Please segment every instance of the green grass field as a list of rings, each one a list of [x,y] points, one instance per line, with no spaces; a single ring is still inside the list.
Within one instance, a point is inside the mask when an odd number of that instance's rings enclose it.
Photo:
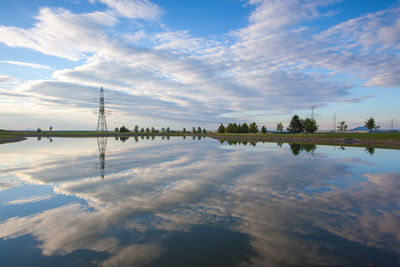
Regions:
[[[292,134],[282,133],[270,133],[264,134],[260,133],[254,134],[247,134],[234,133],[236,134],[228,133],[220,134],[216,133],[211,135],[222,137],[226,136],[227,137],[243,137],[264,138],[272,138],[276,137],[285,138],[293,138],[316,139],[348,139],[371,140],[387,140],[400,141],[400,132],[394,133],[377,133],[373,132],[359,133],[348,133],[315,133],[311,134],[307,133]]]

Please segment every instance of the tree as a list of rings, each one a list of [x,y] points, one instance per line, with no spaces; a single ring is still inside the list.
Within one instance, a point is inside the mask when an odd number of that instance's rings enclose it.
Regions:
[[[218,133],[225,133],[225,128],[223,124],[221,123],[218,129]]]
[[[238,124],[237,127],[237,133],[243,133],[242,125],[240,124]]]
[[[292,133],[296,133],[303,132],[304,126],[304,122],[297,116],[299,115],[294,115],[292,118],[290,123],[288,127],[287,128],[288,131]]]
[[[167,127],[166,130],[167,133],[170,133],[171,129],[170,131],[170,127]]]
[[[138,133],[139,131],[139,126],[137,125],[135,125],[134,130],[134,132]]]
[[[202,131],[201,127],[199,127],[198,126],[197,131],[200,135],[202,132]]]
[[[375,121],[373,117],[372,116],[366,121],[365,122],[365,126],[368,130],[372,131],[370,130],[379,129],[380,127],[379,125],[378,127],[375,123]]]
[[[144,133],[144,128],[141,128],[140,132],[143,133]]]
[[[115,129],[115,132],[119,132],[119,128],[117,126]]]
[[[122,132],[129,132],[129,129],[124,126],[122,126],[119,131]]]
[[[240,128],[242,128],[242,132],[244,133],[248,133],[249,131],[249,129],[247,123],[243,123],[242,127]]]
[[[183,128],[183,133],[186,133],[186,128]]]
[[[238,127],[239,126],[235,123],[229,123],[225,129],[227,133],[237,133]]]
[[[203,128],[203,134],[206,134],[207,132],[205,128]]]
[[[164,127],[161,129],[162,133],[166,132],[165,131],[165,128]]]
[[[345,121],[341,121],[343,122],[339,122],[337,128],[337,129],[343,133],[347,128],[348,127],[345,123]]]
[[[196,133],[196,128],[194,127],[193,126],[192,131],[193,134]]]
[[[40,132],[42,131],[41,128],[37,128],[37,131]]]
[[[313,133],[318,130],[319,127],[318,126],[315,120],[315,119],[310,118],[306,118],[304,121],[304,130],[309,133]]]
[[[267,129],[264,124],[261,129],[261,131],[264,135],[265,134],[267,133]]]
[[[258,127],[256,123],[254,122],[250,124],[248,132],[249,131],[251,133],[257,133],[258,131]]]
[[[151,127],[151,132],[154,133],[155,133],[155,128],[153,127]]]
[[[276,131],[278,132],[282,132],[283,130],[283,124],[280,122],[279,122],[276,127]]]
[[[51,126],[50,125],[49,130],[52,131],[53,127]]]
[[[147,134],[148,132],[149,134],[150,130],[147,126],[146,131]]]

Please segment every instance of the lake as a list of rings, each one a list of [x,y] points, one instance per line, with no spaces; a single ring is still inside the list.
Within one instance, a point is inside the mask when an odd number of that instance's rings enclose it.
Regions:
[[[399,266],[400,259],[400,150],[351,147],[301,145],[269,143],[228,143],[208,138],[200,139],[189,136],[185,139],[181,137],[130,138],[121,140],[113,138],[64,138],[42,139],[31,138],[22,142],[0,145],[0,257],[2,266],[252,266]]]

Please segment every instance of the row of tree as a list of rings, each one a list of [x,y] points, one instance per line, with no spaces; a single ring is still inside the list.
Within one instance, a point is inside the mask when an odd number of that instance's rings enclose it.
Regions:
[[[319,128],[315,120],[310,118],[306,118],[305,120],[300,119],[297,115],[294,115],[287,129],[290,132],[294,133],[306,131],[307,132],[314,132]],[[259,131],[257,124],[253,122],[249,125],[246,123],[240,124],[232,123],[228,123],[226,127],[221,123],[218,129],[218,133],[258,133]],[[283,125],[280,121],[276,127],[276,132],[283,132]],[[267,133],[267,129],[264,124],[261,128],[261,133]]]
[[[292,118],[290,123],[287,129],[290,133],[296,133],[305,132],[312,133],[318,130],[319,127],[316,122],[313,118],[300,119],[298,115],[294,115]],[[278,124],[277,126],[277,132],[278,130]],[[279,127],[280,129],[284,127]]]
[[[221,123],[218,129],[218,133],[258,133],[259,131],[257,124],[254,122],[252,123],[249,124],[251,125],[247,125],[247,123],[240,124],[232,123],[228,123],[226,127]],[[267,128],[263,125],[261,128],[261,132],[265,134],[267,132]]]
[[[137,125],[136,124],[133,130],[134,133],[144,133],[148,134],[153,133],[160,133],[164,134],[175,133],[180,133],[178,132],[185,133],[190,133],[190,132],[185,129],[184,127],[182,131],[173,130],[172,131],[170,127],[164,127],[159,130],[158,130],[153,127],[141,128]],[[191,134],[192,133],[196,134],[206,134],[207,132],[208,131],[204,128],[198,127],[197,128],[193,126]],[[127,127],[123,126],[119,128],[117,127],[115,128],[115,132],[130,132],[130,131]]]
[[[286,130],[291,133],[300,133],[302,132],[313,133],[318,130],[319,127],[315,119],[312,118],[300,119],[298,115],[294,115],[291,120],[289,125]],[[259,132],[257,124],[254,122],[248,126],[247,123],[239,124],[233,123],[229,123],[226,127],[221,123],[218,129],[218,133],[255,133]],[[381,128],[376,124],[374,119],[375,118],[371,117],[365,121],[365,127],[369,130],[373,130]],[[338,123],[337,129],[342,132],[346,131],[348,125],[343,121]],[[276,126],[276,132],[283,132],[283,125],[280,121]],[[267,128],[264,126],[262,126],[261,130],[262,134],[267,132]]]

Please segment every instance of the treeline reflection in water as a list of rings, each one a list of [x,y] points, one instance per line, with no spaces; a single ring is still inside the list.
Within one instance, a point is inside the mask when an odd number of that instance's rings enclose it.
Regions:
[[[288,143],[289,146],[291,151],[292,151],[293,155],[298,155],[301,153],[299,152],[314,153],[317,149],[317,145],[315,144],[304,144]],[[247,146],[247,145],[255,147],[258,143],[267,143],[265,142],[244,141],[226,140],[220,140],[220,144],[226,144],[234,146],[238,145],[242,145]],[[370,155],[372,156],[375,152],[375,148],[373,147],[365,147],[365,151]],[[337,148],[340,150],[346,150],[346,146],[332,146],[336,149]],[[282,147],[284,143],[280,142],[268,142],[271,143],[276,143],[278,147]]]
[[[115,136],[114,139],[118,141],[125,142],[130,139],[136,141],[134,142],[138,142],[141,140],[149,140],[153,141],[157,138],[164,140],[170,140],[171,136],[169,135],[162,136],[148,135],[139,135],[137,136]],[[313,144],[304,144],[288,143],[293,155],[298,155],[302,152],[310,153],[314,153],[317,149],[317,145]],[[257,143],[267,143],[260,141],[247,141],[225,140],[219,140],[220,144],[236,145],[240,145],[256,147]],[[193,140],[200,140],[207,137],[200,135],[183,135],[182,137],[183,139],[190,138]],[[375,152],[375,147],[365,147],[364,149],[368,154],[372,156]],[[344,146],[333,146],[340,150],[344,150],[347,148]],[[282,142],[268,142],[271,143],[276,143],[280,147],[282,147],[284,143]],[[53,138],[49,137],[43,137],[51,142],[53,142]],[[42,141],[42,137],[36,137],[38,141]],[[107,137],[100,137],[103,139],[107,140]],[[172,137],[177,138],[176,135]]]

